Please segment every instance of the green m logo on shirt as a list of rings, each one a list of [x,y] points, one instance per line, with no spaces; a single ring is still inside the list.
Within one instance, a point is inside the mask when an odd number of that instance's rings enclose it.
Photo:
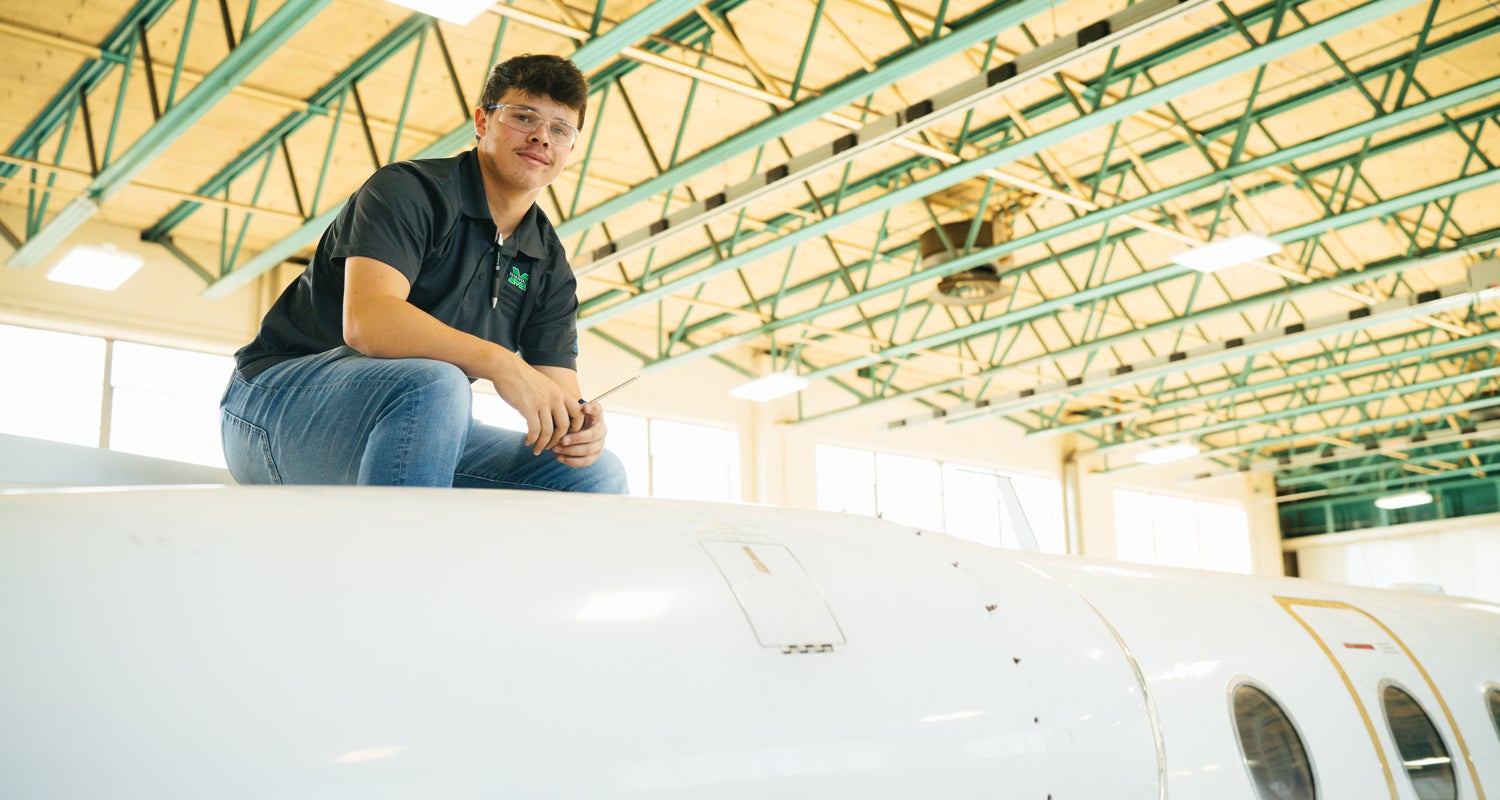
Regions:
[[[512,266],[510,272],[508,279],[509,283],[524,292],[526,290],[529,273],[521,273],[517,267]]]

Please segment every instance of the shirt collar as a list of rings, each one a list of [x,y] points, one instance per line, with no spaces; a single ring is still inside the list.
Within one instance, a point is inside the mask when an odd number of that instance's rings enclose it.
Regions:
[[[494,227],[487,201],[476,148],[463,153],[460,162],[460,169],[464,215],[486,221],[492,231]],[[539,207],[533,203],[512,235],[519,250],[529,257],[538,259],[545,255],[538,221],[545,218]]]

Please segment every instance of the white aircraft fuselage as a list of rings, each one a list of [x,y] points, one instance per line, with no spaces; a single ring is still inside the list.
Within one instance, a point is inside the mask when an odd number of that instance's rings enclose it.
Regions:
[[[889,522],[849,515],[738,505],[499,491],[285,487],[208,487],[45,491],[0,495],[0,798],[37,798],[451,798],[1139,798],[1500,798],[1500,607],[1475,600],[1004,551]],[[1409,749],[1422,735],[1421,714],[1444,753]]]

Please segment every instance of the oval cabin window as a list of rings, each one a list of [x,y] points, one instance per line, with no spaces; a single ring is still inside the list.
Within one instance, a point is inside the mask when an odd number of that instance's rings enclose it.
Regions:
[[[1252,685],[1242,683],[1233,692],[1233,706],[1238,742],[1258,800],[1312,800],[1317,797],[1311,764],[1298,733],[1290,718],[1268,694]]]
[[[1405,691],[1395,685],[1386,685],[1382,693],[1382,701],[1388,724],[1406,773],[1413,785],[1419,800],[1454,800],[1457,796],[1457,785],[1451,759],[1442,738],[1421,706]]]
[[[1500,688],[1492,686],[1486,690],[1486,697],[1489,713],[1496,729],[1497,736],[1500,736]]]

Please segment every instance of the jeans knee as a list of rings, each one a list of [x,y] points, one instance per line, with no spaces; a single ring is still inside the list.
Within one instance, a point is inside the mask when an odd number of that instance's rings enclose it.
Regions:
[[[445,362],[427,359],[409,359],[409,369],[404,380],[407,386],[404,396],[418,399],[426,412],[453,425],[466,429],[472,414],[472,393],[470,381],[459,367]]]
[[[599,457],[590,468],[594,472],[592,481],[588,491],[596,493],[615,494],[629,494],[628,475],[622,461],[612,452],[606,449],[600,453]]]

